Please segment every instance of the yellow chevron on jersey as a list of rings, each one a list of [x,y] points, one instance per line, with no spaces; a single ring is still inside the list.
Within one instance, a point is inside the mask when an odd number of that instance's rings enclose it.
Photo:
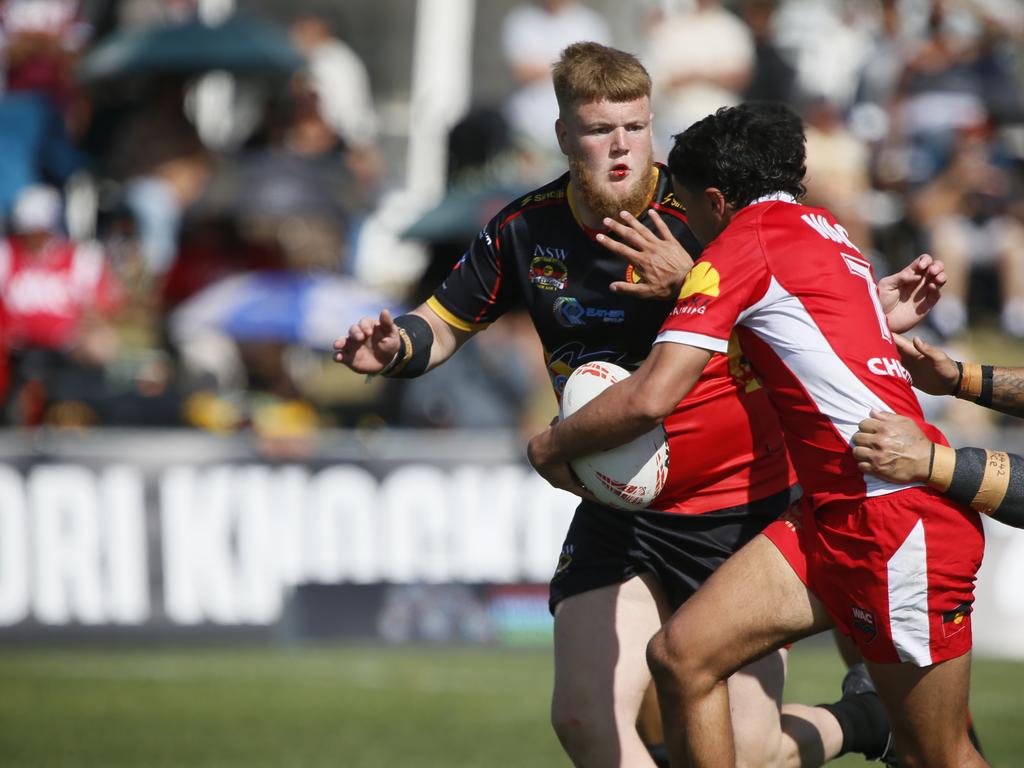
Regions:
[[[717,298],[720,292],[720,277],[718,271],[708,262],[698,262],[690,271],[680,290],[679,300],[695,294],[701,294]]]

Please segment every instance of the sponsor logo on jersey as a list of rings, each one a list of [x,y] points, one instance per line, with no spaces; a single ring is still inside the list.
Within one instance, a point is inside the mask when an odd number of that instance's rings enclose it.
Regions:
[[[531,260],[529,281],[535,286],[542,289],[551,291],[564,290],[567,284],[567,269],[565,263],[559,259],[541,255],[537,255]]]
[[[872,612],[854,605],[852,608],[852,628],[866,636],[866,642],[870,643],[874,639],[877,634],[877,628],[874,616]]]
[[[911,384],[912,384],[912,378],[909,372],[903,365],[899,359],[884,357],[877,357],[869,360],[867,364],[868,369],[874,374],[880,376],[888,376],[900,378]]]
[[[943,616],[942,626],[944,639],[950,637],[964,630],[968,624],[968,620],[973,609],[970,602],[963,602],[951,611],[944,613]]]
[[[708,262],[698,262],[691,270],[681,287],[677,303],[671,314],[675,316],[696,315],[703,315],[713,299],[720,294],[720,277],[718,271]]]
[[[479,234],[479,239],[483,240],[488,246],[493,245],[493,241],[489,233],[486,229],[482,229]]]
[[[838,224],[832,224],[825,217],[820,214],[805,214],[800,218],[825,239],[844,245],[860,253],[859,248],[852,243],[845,228]]]
[[[543,202],[547,200],[557,199],[561,199],[565,197],[565,188],[560,188],[543,193],[533,194],[528,195],[521,199],[520,204],[521,207],[535,203]]]
[[[567,249],[553,246],[547,246],[538,243],[534,245],[533,257],[545,257],[564,262],[567,258]]]
[[[663,206],[674,208],[685,212],[684,206],[674,197],[674,192],[669,191],[662,199],[659,204]]]
[[[545,358],[548,371],[556,397],[560,400],[567,380],[573,370],[589,362],[604,361],[616,363],[630,369],[634,369],[638,363],[626,361],[626,356],[613,350],[605,350],[587,351],[582,342],[574,341],[563,345],[550,353],[545,350]]]
[[[586,320],[599,320],[604,323],[622,323],[625,319],[625,311],[620,309],[608,309],[593,307],[584,307],[576,298],[563,296],[556,299],[553,305],[553,311],[556,321],[564,327],[569,328],[586,326]]]

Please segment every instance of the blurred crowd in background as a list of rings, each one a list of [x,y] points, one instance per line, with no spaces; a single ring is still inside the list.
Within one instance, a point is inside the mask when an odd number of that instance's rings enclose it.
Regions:
[[[1024,6],[1017,0],[668,0],[621,4],[567,0],[477,0],[498,18],[497,45],[474,56],[502,57],[500,99],[475,100],[448,131],[444,194],[393,222],[381,202],[404,183],[404,154],[382,139],[382,124],[395,114],[393,97],[385,111],[366,62],[344,28],[295,1],[256,16],[230,2],[7,0],[0,1],[0,200],[4,237],[0,252],[2,419],[17,427],[188,426],[220,433],[250,429],[278,453],[299,452],[318,428],[376,426],[534,429],[555,411],[540,347],[526,317],[505,317],[441,368],[414,382],[364,381],[331,361],[330,344],[361,316],[417,305],[446,274],[483,222],[509,200],[565,171],[555,140],[550,66],[565,45],[584,38],[637,52],[653,76],[656,157],[666,157],[672,135],[716,108],[749,99],[783,100],[802,113],[808,129],[808,202],[830,208],[883,276],[926,251],[944,260],[951,282],[923,332],[965,358],[1024,365]],[[386,261],[419,253],[411,267],[391,269]]]

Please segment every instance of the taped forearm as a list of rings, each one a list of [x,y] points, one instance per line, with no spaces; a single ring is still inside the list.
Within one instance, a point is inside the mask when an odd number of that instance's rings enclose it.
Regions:
[[[955,396],[1010,415],[1024,417],[1024,368],[1008,368],[957,362],[960,377],[954,392]]]
[[[1024,459],[1014,454],[977,448],[954,449],[947,446],[933,444],[928,481],[934,487],[947,496],[1008,525],[1024,529]]]

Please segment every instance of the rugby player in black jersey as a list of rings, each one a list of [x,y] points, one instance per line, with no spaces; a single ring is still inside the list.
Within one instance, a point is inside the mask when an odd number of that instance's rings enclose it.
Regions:
[[[561,114],[554,128],[570,168],[567,174],[511,203],[489,222],[432,297],[411,313],[394,319],[386,310],[376,319],[364,318],[335,344],[337,361],[360,373],[402,377],[418,376],[448,359],[463,343],[511,308],[525,305],[540,337],[556,396],[573,368],[592,360],[607,360],[632,368],[640,364],[677,296],[698,248],[664,167],[653,163],[649,76],[634,56],[592,42],[568,46],[553,71]],[[792,479],[777,419],[737,350],[711,364],[695,390],[665,422],[673,458],[666,488],[648,512],[624,514],[585,498],[573,518],[551,586],[550,604],[555,617],[555,676],[551,720],[564,747],[576,765],[653,765],[635,725],[651,677],[645,659],[646,643],[666,619],[728,556],[789,507]],[[786,652],[775,653],[739,672],[731,681],[737,752],[744,766],[818,765],[845,750],[880,755],[889,734],[875,694],[853,693],[829,708],[789,705],[779,721]],[[645,238],[644,278],[613,251],[618,241],[608,237],[609,227],[626,241]]]

